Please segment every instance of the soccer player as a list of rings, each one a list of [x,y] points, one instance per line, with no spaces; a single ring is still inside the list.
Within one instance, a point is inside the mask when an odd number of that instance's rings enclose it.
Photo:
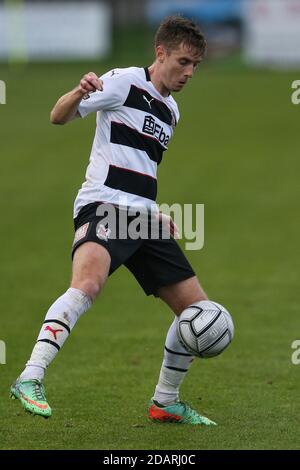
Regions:
[[[193,270],[175,239],[176,226],[170,217],[158,215],[162,226],[167,224],[171,235],[168,239],[162,236],[162,229],[157,238],[112,237],[111,232],[117,228],[104,222],[103,206],[113,207],[118,215],[122,212],[128,214],[131,221],[135,217],[129,214],[132,209],[148,210],[155,205],[157,186],[156,171],[179,119],[178,108],[172,94],[183,89],[205,55],[206,41],[197,25],[191,20],[178,16],[170,16],[162,22],[155,36],[155,62],[148,68],[133,67],[112,70],[99,78],[94,72],[86,73],[76,88],[60,98],[51,112],[51,123],[56,124],[65,124],[76,118],[83,118],[90,113],[97,112],[97,125],[85,181],[78,193],[74,206],[75,235],[72,252],[73,260],[71,285],[63,295],[59,297],[49,309],[26,367],[11,388],[11,396],[20,400],[26,411],[46,417],[51,416],[51,408],[47,401],[43,382],[45,371],[63,345],[80,316],[88,310],[101,291],[109,275],[123,264],[131,271],[147,295],[155,295],[164,301],[176,315],[167,334],[163,361],[157,385],[148,409],[149,417],[154,421],[211,425],[215,423],[179,399],[179,388],[194,358],[179,342],[176,332],[177,319],[181,312],[190,305],[207,298]]]

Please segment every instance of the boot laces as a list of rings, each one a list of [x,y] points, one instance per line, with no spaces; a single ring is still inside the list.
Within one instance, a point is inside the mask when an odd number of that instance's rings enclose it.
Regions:
[[[43,385],[38,381],[34,380],[32,385],[33,389],[33,393],[35,397],[36,400],[41,401],[45,401],[45,397],[43,389]]]

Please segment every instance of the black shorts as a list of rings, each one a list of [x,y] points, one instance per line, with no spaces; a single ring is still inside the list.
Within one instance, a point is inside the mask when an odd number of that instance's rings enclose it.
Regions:
[[[160,287],[170,285],[195,276],[193,269],[175,240],[171,237],[167,239],[162,237],[161,232],[158,239],[145,239],[139,238],[135,240],[128,237],[124,239],[109,237],[108,226],[100,223],[104,217],[96,215],[97,208],[103,204],[96,202],[84,206],[74,220],[75,232],[75,237],[72,249],[72,257],[79,246],[88,241],[95,242],[105,247],[109,252],[111,259],[111,263],[109,275],[113,273],[120,265],[125,265],[135,277],[147,295],[153,295],[158,296],[157,292]],[[137,216],[128,216],[128,224]],[[121,209],[116,208],[118,215]]]

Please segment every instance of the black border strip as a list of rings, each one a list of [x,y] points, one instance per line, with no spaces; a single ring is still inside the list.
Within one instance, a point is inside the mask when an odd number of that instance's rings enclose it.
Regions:
[[[50,323],[53,322],[59,324],[59,325],[64,327],[68,332],[70,334],[71,331],[68,325],[67,325],[61,321],[59,320],[54,319],[52,320],[46,320],[45,319],[44,324],[46,323]]]
[[[60,350],[60,346],[54,342],[48,339],[41,339],[36,342],[44,342],[50,344],[55,347],[58,351]]]

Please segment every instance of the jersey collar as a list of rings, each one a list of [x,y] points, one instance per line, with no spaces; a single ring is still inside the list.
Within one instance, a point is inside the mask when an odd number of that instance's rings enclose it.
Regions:
[[[145,74],[146,78],[146,81],[151,82],[151,77],[149,72],[149,68],[148,67],[144,67]],[[171,94],[169,91],[168,98]]]
[[[144,69],[146,77],[147,82],[148,81],[151,81],[151,79],[148,67],[145,67]]]

